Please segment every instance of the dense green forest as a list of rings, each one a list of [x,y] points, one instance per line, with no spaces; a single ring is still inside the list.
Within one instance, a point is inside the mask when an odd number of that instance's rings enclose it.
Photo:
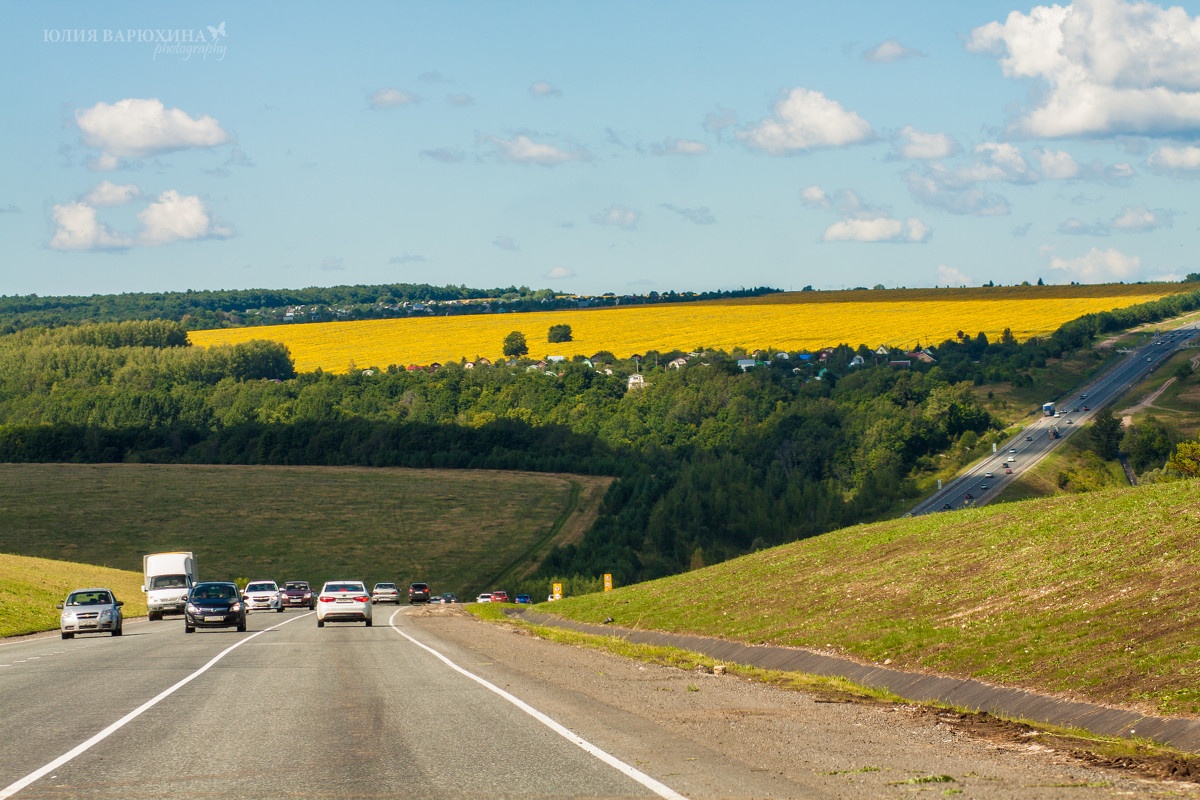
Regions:
[[[464,286],[417,284],[387,284],[304,288],[297,290],[220,290],[80,296],[0,296],[0,333],[9,333],[29,327],[156,319],[178,321],[188,330],[310,322],[345,321],[413,316],[544,311],[570,307],[643,303],[681,302],[761,295],[779,291],[768,287],[710,292],[650,292],[644,295],[620,296],[608,293],[598,297],[582,298],[559,294],[551,289],[531,290],[527,285],[477,289]]]
[[[954,463],[997,424],[977,401],[972,386],[993,381],[1029,381],[1031,369],[1091,342],[1099,334],[1200,308],[1200,291],[1117,312],[1085,316],[1043,339],[1019,344],[1010,337],[965,336],[932,348],[937,362],[902,370],[873,364],[850,367],[855,348],[839,346],[820,371],[781,360],[743,372],[732,355],[711,352],[678,369],[659,367],[643,371],[647,387],[630,389],[625,378],[640,365],[619,361],[609,376],[578,360],[560,365],[560,375],[509,367],[465,369],[453,363],[434,371],[380,370],[370,374],[296,373],[285,347],[265,342],[201,349],[189,347],[182,323],[162,320],[30,328],[0,335],[0,460],[340,465],[515,469],[616,475],[599,519],[579,544],[553,552],[541,574],[589,579],[609,571],[622,583],[652,578],[901,511],[917,496],[914,477]],[[678,354],[664,353],[654,354],[662,365]]]

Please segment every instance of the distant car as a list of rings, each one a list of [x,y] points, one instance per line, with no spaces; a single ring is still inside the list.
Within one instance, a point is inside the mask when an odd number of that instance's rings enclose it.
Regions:
[[[1082,407],[1085,412],[1090,411],[1090,407],[1086,405]]]
[[[523,594],[515,596],[515,602],[518,604],[532,604],[531,596]]]
[[[952,506],[948,503],[944,503],[942,506],[942,510],[951,510]]]
[[[489,593],[482,593],[477,596],[475,602],[480,603],[490,603],[492,600],[492,595]]]
[[[428,585],[424,583],[411,583],[409,589],[409,604],[422,603],[428,603],[431,597],[431,593]]]
[[[491,602],[497,603],[495,602],[506,603],[511,602],[506,592],[501,590],[496,590],[491,593]]]
[[[1007,462],[1010,463],[1015,462],[1015,456],[1010,456],[1007,458]]]
[[[1081,411],[1080,407],[1074,407],[1073,409],[1073,413],[1077,413]]]
[[[383,582],[375,584],[372,590],[372,602],[377,603],[390,603],[399,604],[399,590],[397,585],[393,583]]]
[[[317,626],[322,629],[326,622],[357,621],[365,622],[366,627],[372,627],[372,607],[371,598],[362,581],[343,580],[326,582],[317,598]]]
[[[441,597],[443,603],[455,603],[459,602],[457,595],[454,593],[444,593]]]
[[[61,635],[63,639],[72,639],[76,634],[89,633],[109,633],[113,636],[121,636],[123,631],[122,601],[116,601],[111,590],[104,588],[92,588],[72,591],[63,603],[57,604],[56,608],[61,609],[60,622]]]
[[[972,494],[970,493],[966,493],[965,495],[965,499],[968,500],[974,499]]]
[[[250,581],[243,592],[243,597],[248,611],[261,610],[283,612],[283,607],[280,590],[277,584],[273,581]]]
[[[987,472],[984,477],[990,479],[994,477],[993,473],[991,472]]]
[[[1005,474],[1012,474],[1012,469],[1006,467]]]
[[[1031,435],[1027,435],[1026,437],[1026,441],[1031,441],[1033,440],[1033,436]]]
[[[1088,395],[1085,393],[1084,393],[1079,396],[1080,401],[1081,400],[1086,399]]]
[[[242,599],[236,583],[230,582],[204,582],[195,584],[189,592],[184,611],[185,633],[194,633],[197,627],[228,627],[235,626],[240,633],[246,631],[246,604]]]
[[[315,594],[308,583],[304,581],[287,581],[280,593],[282,607],[306,607],[311,610],[315,608],[316,601]]]
[[[1009,449],[1009,453],[1015,454],[1016,452],[1017,454],[1017,450],[1015,447]]]
[[[1068,419],[1067,422],[1067,424],[1074,424],[1074,421],[1070,419]]]
[[[986,484],[981,484],[979,488],[981,491],[985,491],[988,489],[988,485],[985,483]]]

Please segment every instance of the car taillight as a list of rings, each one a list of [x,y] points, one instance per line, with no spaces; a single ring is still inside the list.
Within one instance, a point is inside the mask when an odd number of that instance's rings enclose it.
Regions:
[[[365,595],[361,596],[357,596],[353,599],[358,602],[370,602],[371,598]]]
[[[318,598],[320,602],[333,602],[337,599],[334,597],[322,596]]]

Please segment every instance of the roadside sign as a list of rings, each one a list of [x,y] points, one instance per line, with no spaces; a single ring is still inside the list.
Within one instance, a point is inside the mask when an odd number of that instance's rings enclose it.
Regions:
[[[560,600],[563,596],[563,589],[561,583],[553,583],[553,591],[552,593],[555,600]]]
[[[606,592],[612,590],[613,586],[612,574],[605,573],[604,576],[604,589]]]

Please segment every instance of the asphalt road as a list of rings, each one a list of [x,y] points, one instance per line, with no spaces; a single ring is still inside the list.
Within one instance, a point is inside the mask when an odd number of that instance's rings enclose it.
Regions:
[[[405,636],[422,636],[397,613],[395,629],[386,624],[392,608],[383,606],[374,627],[330,623],[320,630],[309,611],[252,614],[248,633],[207,629],[185,636],[181,619],[127,622],[124,637],[82,636],[70,641],[42,637],[0,644],[0,797],[34,798],[343,797],[481,798],[486,797],[665,797],[578,745],[485,686],[461,674]],[[435,642],[448,658],[469,670],[478,656]],[[91,745],[57,766],[54,761],[91,741]]]
[[[982,505],[996,497],[1005,486],[1034,465],[1094,417],[1098,411],[1111,404],[1144,379],[1179,348],[1196,346],[1199,329],[1193,326],[1170,332],[1132,350],[1100,376],[1070,396],[1055,399],[1058,417],[1039,416],[1008,442],[998,447],[996,452],[978,461],[938,492],[918,505],[910,514],[916,515]],[[1051,433],[1056,427],[1059,435],[1056,439]]]

